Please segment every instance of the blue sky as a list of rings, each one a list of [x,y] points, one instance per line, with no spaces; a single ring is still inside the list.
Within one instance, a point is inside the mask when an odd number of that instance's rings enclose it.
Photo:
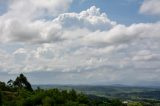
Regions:
[[[33,0],[0,0],[0,35],[0,81],[6,81],[11,78],[14,79],[18,74],[23,73],[28,77],[32,84],[85,84],[104,85],[115,84],[138,85],[157,85],[160,81],[159,74],[160,76],[160,35],[160,5],[160,0]]]
[[[102,9],[101,10],[101,11],[107,13],[108,17],[113,20],[118,22],[119,23],[129,25],[133,23],[138,23],[142,22],[146,23],[151,22],[155,22],[159,20],[159,17],[155,17],[148,15],[141,14],[139,13],[139,9],[141,5],[143,2],[143,0],[100,0],[102,1],[96,0],[74,0],[69,10],[71,12],[79,12],[85,10],[83,9],[88,9],[88,7],[95,6]]]

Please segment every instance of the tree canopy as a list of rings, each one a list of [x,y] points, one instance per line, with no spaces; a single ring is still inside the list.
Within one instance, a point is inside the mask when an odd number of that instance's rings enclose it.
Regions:
[[[21,88],[19,89],[24,88],[30,91],[34,91],[33,90],[30,83],[28,81],[26,77],[22,74],[20,74],[13,83],[14,86],[19,88]],[[8,82],[13,82],[11,80]]]

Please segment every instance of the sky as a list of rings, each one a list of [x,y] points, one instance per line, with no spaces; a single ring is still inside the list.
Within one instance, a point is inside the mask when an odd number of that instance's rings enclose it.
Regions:
[[[33,84],[67,84],[80,85],[78,84],[87,85],[105,85],[118,84],[131,85],[158,86],[160,83],[160,11],[160,0],[0,0],[0,80],[6,82],[10,79],[15,79],[18,74],[22,73],[27,76],[28,80]]]

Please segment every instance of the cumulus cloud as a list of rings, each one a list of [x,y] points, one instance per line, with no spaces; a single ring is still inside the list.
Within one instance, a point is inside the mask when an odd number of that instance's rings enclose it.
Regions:
[[[43,18],[47,16],[55,16],[66,11],[68,9],[69,5],[72,1],[73,0],[33,0],[35,1],[31,0],[8,0],[9,4],[8,2],[8,10],[6,14],[5,13],[5,18],[16,17],[14,18],[28,19]],[[4,2],[3,0],[2,2]]]
[[[72,32],[72,30],[79,30],[79,31],[83,29],[87,31],[86,32],[98,30],[102,31],[103,30],[108,30],[115,26],[116,24],[116,22],[109,20],[109,19],[105,13],[101,13],[99,8],[97,8],[94,6],[89,9],[85,11],[83,11],[79,13],[67,13],[61,14],[56,18],[50,21],[51,20],[36,20],[32,21],[28,19],[24,20],[20,20],[19,18],[14,18],[4,19],[2,18],[6,17],[5,15],[1,16],[0,20],[1,22],[0,27],[0,31],[2,34],[1,39],[3,39],[3,42],[15,41],[33,43],[43,43],[60,41],[66,39],[71,38],[70,35],[67,36],[68,33]],[[71,36],[73,35],[72,33]]]
[[[80,12],[79,14],[75,13],[68,13],[60,15],[56,20],[55,18],[55,21],[59,21],[64,27],[71,28],[76,28],[74,27],[82,28],[86,28],[94,31],[95,30],[99,29],[100,30],[107,30],[111,28],[115,25],[116,25],[116,22],[110,20],[105,13],[101,13],[99,8],[97,8],[94,6],[92,6],[92,7],[88,9],[85,11]],[[73,23],[75,24],[70,24]]]
[[[110,44],[117,44],[130,42],[130,44],[133,40],[134,41],[138,39],[143,39],[148,38],[148,39],[153,37],[159,39],[159,37],[160,31],[158,29],[160,28],[160,24],[159,22],[157,23],[149,23],[141,24],[143,23],[138,24],[134,24],[129,26],[121,25],[117,25],[111,29],[107,31],[96,31],[92,33],[91,33],[87,36],[84,37],[85,41],[93,43],[97,43]]]
[[[68,10],[70,3],[71,5],[72,0],[27,0],[9,0],[7,1],[2,1],[2,3],[7,3],[6,9],[7,9],[5,13],[3,13],[0,17],[0,28],[1,36],[0,38],[2,42],[15,41],[26,42],[30,41],[30,43],[33,42],[43,42],[47,39],[50,39],[49,34],[46,33],[49,33],[53,35],[58,35],[59,28],[56,23],[52,25],[51,26],[52,22],[45,22],[45,20],[49,18],[53,18],[62,13],[66,12]],[[59,37],[54,36],[53,38],[57,39]],[[55,28],[52,32],[50,30],[52,29]],[[47,28],[45,27],[48,26]]]
[[[71,2],[70,0],[63,0],[58,1],[54,0],[47,1],[45,0],[41,0],[41,2],[28,0],[28,1],[23,0],[19,2],[13,0],[8,7],[8,11],[0,16],[0,32],[1,34],[0,39],[4,46],[10,42],[17,43],[22,46],[14,46],[15,49],[11,51],[0,46],[0,69],[8,73],[13,74],[22,72],[29,73],[49,73],[56,74],[54,81],[55,80],[60,82],[60,80],[64,81],[69,80],[73,83],[80,82],[85,80],[86,83],[90,82],[95,83],[102,83],[102,84],[115,82],[120,83],[125,83],[141,81],[160,80],[158,77],[160,65],[159,60],[160,52],[159,48],[160,42],[160,22],[150,23],[138,23],[127,26],[123,24],[119,24],[109,18],[106,13],[102,13],[100,9],[93,6],[79,13],[66,13],[68,6]],[[58,7],[63,1],[64,10],[59,10]],[[32,2],[33,6],[28,11],[27,6]],[[53,18],[47,20],[46,15]],[[145,71],[145,77],[141,76]],[[47,14],[43,13],[47,10]],[[19,14],[23,12],[27,14]],[[128,80],[128,82],[124,81]]]
[[[140,13],[142,13],[150,15],[156,15],[160,16],[160,9],[159,4],[160,6],[160,1],[158,0],[144,0],[144,1],[140,8]]]

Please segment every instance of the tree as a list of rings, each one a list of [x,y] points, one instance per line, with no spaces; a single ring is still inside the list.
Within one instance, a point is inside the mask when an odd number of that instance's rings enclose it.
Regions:
[[[0,90],[0,106],[2,106],[2,94]]]
[[[137,102],[131,102],[127,105],[130,106],[143,106],[141,103]]]
[[[67,101],[64,106],[78,106],[78,102],[68,101]]]
[[[8,86],[12,88],[13,86],[14,81],[10,79],[7,83]]]
[[[76,101],[75,100],[77,99],[77,95],[75,90],[73,89],[69,92],[69,96],[70,100]]]
[[[49,97],[47,96],[42,100],[43,106],[52,106],[53,104],[52,99]]]
[[[84,104],[88,104],[89,102],[88,97],[85,95],[81,93],[80,95],[79,93],[77,100],[78,98],[78,102]]]
[[[0,80],[0,90],[6,90],[6,86],[5,82],[1,82]]]
[[[113,100],[112,101],[111,106],[123,106],[122,102],[120,100],[116,99],[115,99]]]
[[[20,88],[20,89],[24,88],[30,91],[34,91],[33,90],[30,83],[28,81],[26,77],[22,74],[19,74],[21,75],[17,77],[13,84],[15,85],[13,86]]]

